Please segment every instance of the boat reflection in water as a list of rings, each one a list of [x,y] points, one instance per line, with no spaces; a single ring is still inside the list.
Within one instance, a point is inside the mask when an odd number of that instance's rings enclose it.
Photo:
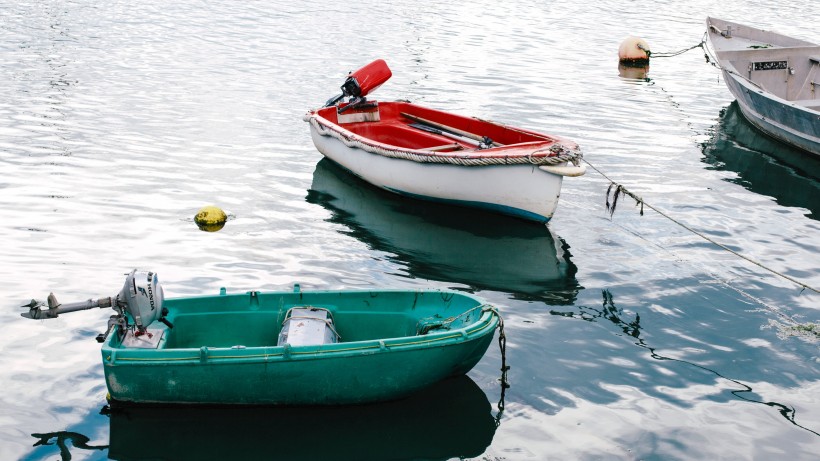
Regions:
[[[820,161],[795,148],[786,145],[764,135],[753,127],[741,114],[736,102],[732,102],[723,112],[710,140],[703,145],[704,162],[713,165],[716,169],[736,172],[740,176],[730,180],[756,193],[773,197],[780,205],[807,208],[810,212],[806,216],[820,221]]]
[[[345,225],[351,234],[375,250],[392,253],[414,278],[461,283],[477,289],[507,292],[523,298],[535,298],[553,305],[572,304],[580,287],[575,277],[577,269],[571,261],[567,243],[555,239],[547,226],[467,208],[406,199],[378,189],[359,179],[331,161],[324,159],[317,164],[307,202],[319,204],[333,213],[330,221]]]
[[[110,437],[109,458],[117,460],[157,459],[182,460],[231,459],[367,460],[444,459],[480,456],[491,443],[497,426],[490,403],[482,390],[468,376],[460,376],[439,383],[404,400],[368,405],[325,407],[143,407],[117,408],[110,414]]]

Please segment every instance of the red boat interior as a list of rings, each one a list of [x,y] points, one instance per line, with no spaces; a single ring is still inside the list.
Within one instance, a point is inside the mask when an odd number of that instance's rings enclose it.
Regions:
[[[318,110],[318,115],[331,122],[355,134],[382,144],[406,149],[423,150],[434,152],[454,152],[482,148],[515,148],[537,144],[552,144],[559,139],[526,130],[510,127],[487,121],[462,116],[427,108],[404,102],[372,102],[369,107],[346,110],[339,114],[335,105]]]

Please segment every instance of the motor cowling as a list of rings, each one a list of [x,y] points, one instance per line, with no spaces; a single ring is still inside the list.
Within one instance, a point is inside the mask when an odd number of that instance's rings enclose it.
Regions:
[[[124,308],[133,321],[139,332],[144,333],[149,325],[163,316],[164,292],[158,281],[157,275],[152,272],[139,271],[135,269],[127,275],[125,283],[118,297],[118,301],[125,304]]]
[[[392,77],[392,73],[387,64],[383,59],[378,59],[349,74],[341,88],[344,95],[349,97],[358,98],[367,96],[370,92],[374,91]]]

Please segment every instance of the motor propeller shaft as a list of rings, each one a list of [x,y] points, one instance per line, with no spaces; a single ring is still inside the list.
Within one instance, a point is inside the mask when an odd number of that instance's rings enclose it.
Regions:
[[[22,317],[33,319],[49,319],[56,318],[61,314],[71,312],[96,308],[105,308],[113,306],[114,301],[111,297],[101,298],[96,300],[88,299],[87,301],[62,304],[58,302],[54,294],[50,293],[47,299],[47,309],[42,309],[44,304],[32,299],[32,301],[21,307],[29,307],[29,311],[21,314]]]

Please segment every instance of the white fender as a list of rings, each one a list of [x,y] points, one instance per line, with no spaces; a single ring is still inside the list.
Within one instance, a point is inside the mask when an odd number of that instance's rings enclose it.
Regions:
[[[559,176],[576,177],[584,175],[586,172],[586,165],[575,166],[569,165],[565,166],[561,166],[541,165],[539,169]]]

